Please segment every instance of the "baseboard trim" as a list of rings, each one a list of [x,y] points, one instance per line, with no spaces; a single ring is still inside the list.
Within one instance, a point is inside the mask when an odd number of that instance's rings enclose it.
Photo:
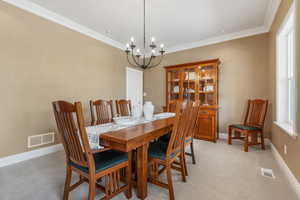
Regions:
[[[2,167],[18,163],[24,161],[28,160],[42,156],[59,151],[63,149],[63,148],[62,144],[59,144],[51,146],[42,148],[35,150],[30,151],[22,153],[0,158],[0,167]]]
[[[280,167],[283,171],[292,187],[295,191],[299,198],[300,198],[300,184],[285,162],[277,150],[275,146],[271,143],[270,144],[272,153],[275,158],[275,159],[278,163]]]
[[[300,198],[300,184],[285,162],[279,153],[276,148],[268,138],[265,138],[265,143],[266,145],[270,145],[272,154],[287,178],[293,189],[296,193],[299,198]],[[222,139],[228,139],[228,134],[226,133],[219,133],[219,138]]]

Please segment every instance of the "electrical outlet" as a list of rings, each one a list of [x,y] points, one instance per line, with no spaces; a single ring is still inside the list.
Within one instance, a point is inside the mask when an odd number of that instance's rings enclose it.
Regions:
[[[284,145],[284,154],[287,155],[287,145]]]

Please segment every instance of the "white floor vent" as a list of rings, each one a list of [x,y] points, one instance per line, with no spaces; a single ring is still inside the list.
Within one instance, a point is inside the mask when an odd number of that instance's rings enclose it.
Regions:
[[[261,167],[261,172],[262,176],[270,178],[275,179],[275,177],[272,169],[262,168]]]
[[[48,133],[39,135],[29,136],[28,139],[28,148],[36,147],[48,144],[54,143],[55,135],[55,133],[54,132],[50,132]]]

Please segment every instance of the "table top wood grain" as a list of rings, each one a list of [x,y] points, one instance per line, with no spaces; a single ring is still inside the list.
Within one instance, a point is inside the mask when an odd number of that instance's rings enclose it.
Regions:
[[[144,144],[150,142],[150,141],[163,135],[170,129],[172,128],[175,118],[174,116],[170,118],[162,119],[153,121],[146,123],[130,127],[115,131],[113,131],[101,134],[100,137],[101,145],[108,146],[117,150],[123,151],[127,152]]]

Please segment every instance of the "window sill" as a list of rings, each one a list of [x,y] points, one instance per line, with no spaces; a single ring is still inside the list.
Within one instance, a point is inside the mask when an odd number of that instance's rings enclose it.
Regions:
[[[274,124],[278,127],[283,131],[294,139],[297,139],[297,135],[298,135],[289,124],[280,122],[274,121]]]

